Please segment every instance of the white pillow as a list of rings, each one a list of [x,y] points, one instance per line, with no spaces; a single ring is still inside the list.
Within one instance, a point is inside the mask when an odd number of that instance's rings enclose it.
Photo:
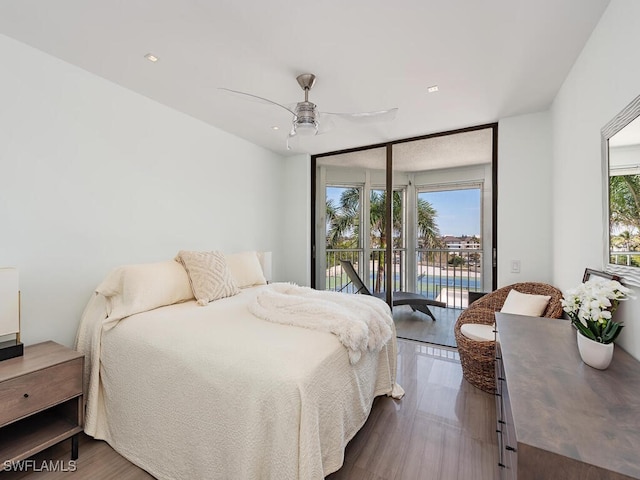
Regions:
[[[495,324],[491,325],[479,324],[463,324],[460,330],[463,335],[468,338],[472,340],[479,341],[494,341],[496,337],[495,330]]]
[[[533,316],[539,317],[543,314],[547,306],[551,296],[543,295],[524,294],[512,289],[509,293],[500,312],[505,313]]]
[[[114,269],[96,289],[97,293],[101,294],[107,298],[107,314],[113,318],[120,318],[156,308],[193,299],[193,294],[186,271],[180,263],[171,260],[164,262],[122,266]]]
[[[180,251],[175,259],[181,262],[187,272],[193,293],[199,305],[205,305],[214,300],[236,295],[240,292],[229,271],[223,254],[215,251],[207,252]]]
[[[258,285],[263,285],[267,283],[256,251],[251,251],[245,252],[225,255],[225,259],[230,272],[236,284],[239,288],[243,288]]]

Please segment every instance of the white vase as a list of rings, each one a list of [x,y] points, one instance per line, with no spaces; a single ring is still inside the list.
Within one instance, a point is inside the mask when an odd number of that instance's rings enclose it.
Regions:
[[[584,363],[594,368],[602,370],[606,369],[610,364],[612,359],[614,348],[614,343],[605,344],[591,340],[578,332],[577,333],[577,342],[580,355]]]

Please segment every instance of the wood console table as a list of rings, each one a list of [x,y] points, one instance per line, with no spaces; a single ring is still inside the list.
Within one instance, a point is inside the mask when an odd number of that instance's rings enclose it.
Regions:
[[[537,318],[497,313],[496,317],[499,340],[496,345],[497,425],[502,478],[534,479],[593,480],[640,479],[640,363],[618,346],[615,347],[613,361],[607,370],[602,371],[591,368],[581,361],[577,348],[576,331],[567,320]]]

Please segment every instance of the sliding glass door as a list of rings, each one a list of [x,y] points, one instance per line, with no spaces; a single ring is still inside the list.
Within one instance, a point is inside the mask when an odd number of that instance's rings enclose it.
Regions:
[[[484,271],[492,272],[485,268],[483,245],[482,220],[483,203],[482,199],[483,183],[457,183],[445,187],[429,186],[422,186],[417,189],[418,210],[424,210],[423,216],[430,218],[428,224],[432,229],[418,229],[416,256],[417,273],[416,292],[426,296],[446,303],[448,307],[463,308],[468,305],[468,292],[484,291],[484,285],[490,285],[490,277],[485,278]]]
[[[352,154],[339,154],[316,159],[314,184],[316,189],[314,242],[315,260],[312,270],[316,272],[313,279],[315,288],[342,291],[353,291],[353,287],[340,263],[341,259],[350,261],[370,291],[385,291],[380,288],[380,261],[384,261],[384,246],[386,241],[381,231],[384,227],[385,177],[386,173],[384,149],[365,149]]]
[[[388,145],[313,156],[312,178],[315,192],[312,273],[312,285],[319,289],[351,291],[350,281],[339,260],[350,260],[365,285],[371,292],[413,292],[445,302],[450,307],[464,308],[468,303],[468,291],[486,291],[494,288],[496,248],[495,239],[495,173],[497,125],[490,125],[450,133],[395,142]],[[388,199],[387,190],[393,191]]]

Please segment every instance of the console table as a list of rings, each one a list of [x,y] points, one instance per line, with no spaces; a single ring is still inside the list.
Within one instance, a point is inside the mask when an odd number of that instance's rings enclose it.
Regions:
[[[497,336],[496,351],[496,384],[497,430],[502,478],[523,480],[538,479],[557,479],[570,480],[593,479],[603,480],[640,479],[640,363],[618,346],[615,347],[613,361],[607,370],[602,371],[591,368],[582,362],[577,349],[576,332],[568,320],[548,319],[496,313]]]

